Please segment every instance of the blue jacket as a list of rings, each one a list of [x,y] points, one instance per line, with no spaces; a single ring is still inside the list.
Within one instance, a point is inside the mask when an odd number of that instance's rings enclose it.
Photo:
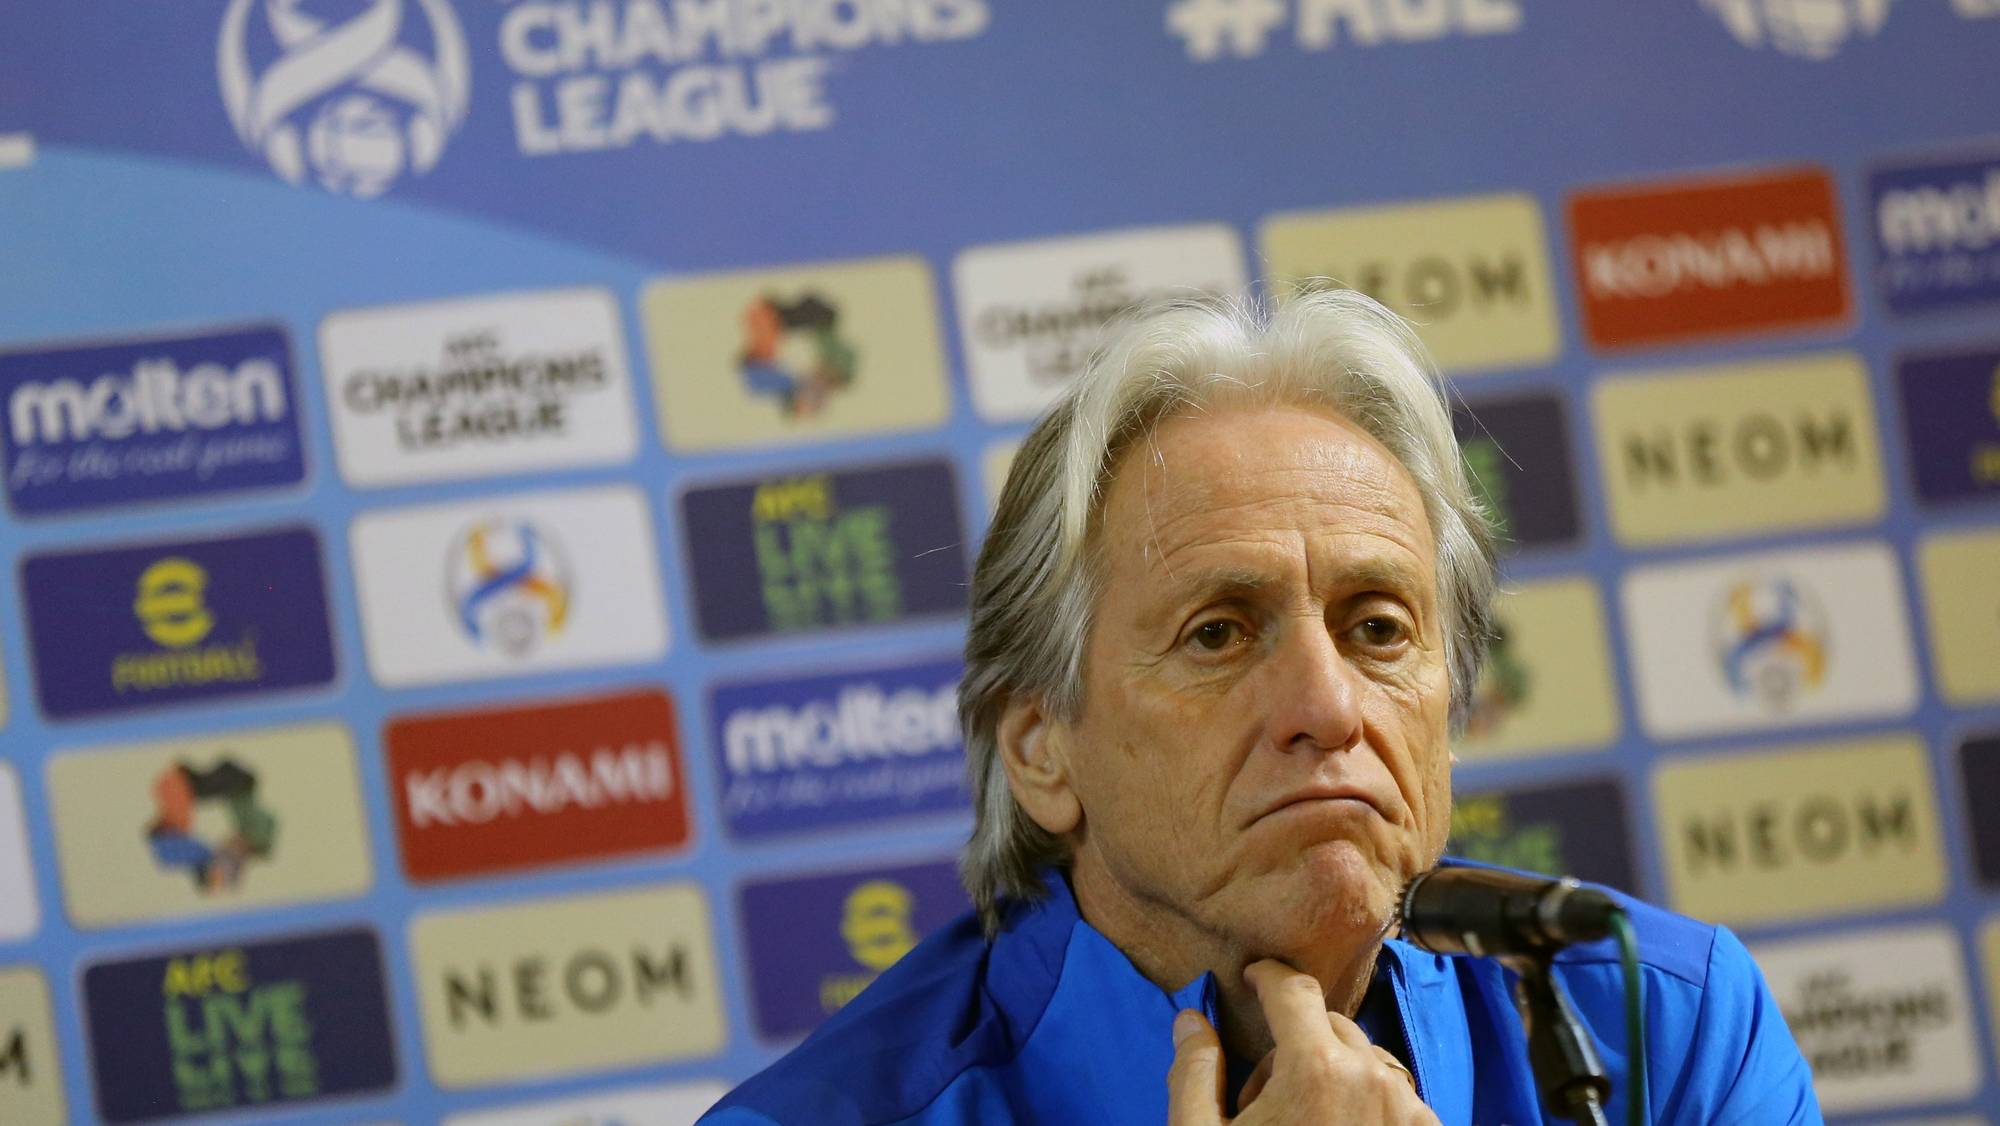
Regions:
[[[1159,1126],[1166,1121],[1172,1018],[1182,1008],[1202,1009],[1214,1020],[1214,978],[1206,974],[1170,995],[1142,976],[1110,941],[1081,919],[1065,880],[1051,873],[1044,901],[1012,905],[1001,934],[989,945],[970,915],[924,941],[784,1058],[736,1089],[701,1121],[710,1126],[834,1126],[1032,1122]],[[1809,1071],[1755,965],[1732,933],[1622,898],[1639,936],[1646,1005],[1651,1122],[1662,1124],[1820,1124]],[[1386,942],[1360,1022],[1376,1043],[1390,1047],[1411,1067],[1420,1094],[1446,1126],[1525,1126],[1542,1121],[1520,1019],[1510,997],[1512,975],[1491,960],[1440,957],[1395,940]],[[1570,948],[1559,957],[1557,974],[1594,1038],[1615,1086],[1606,1118],[1625,1122],[1626,1043],[1621,972],[1615,945],[1601,943]]]

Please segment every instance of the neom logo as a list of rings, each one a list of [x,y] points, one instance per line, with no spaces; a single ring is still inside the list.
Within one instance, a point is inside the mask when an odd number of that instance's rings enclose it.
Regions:
[[[595,1015],[626,1007],[651,1009],[665,997],[674,1004],[693,1002],[696,990],[690,974],[688,950],[678,943],[655,949],[634,946],[621,952],[593,947],[581,948],[557,960],[539,955],[521,956],[501,966],[489,963],[444,970],[443,985],[447,1019],[455,1031],[475,1024],[489,1027],[549,1020],[562,1016]]]
[[[1691,876],[1720,875],[1750,869],[1779,870],[1804,866],[1829,866],[1883,853],[1913,854],[1922,847],[1913,799],[1906,791],[1843,795],[1803,795],[1791,803],[1767,801],[1688,818],[1681,826]]]

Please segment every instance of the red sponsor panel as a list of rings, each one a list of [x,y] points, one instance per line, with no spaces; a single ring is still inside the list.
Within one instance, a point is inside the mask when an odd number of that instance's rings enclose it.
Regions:
[[[1832,178],[1822,169],[1804,168],[1755,175],[1624,186],[1575,193],[1568,202],[1571,252],[1586,336],[1597,349],[1621,349],[1691,339],[1809,327],[1845,321],[1850,311],[1846,256]]]
[[[430,714],[391,720],[385,734],[404,871],[413,882],[425,882],[677,848],[688,841],[689,829],[682,760],[671,699],[662,690],[645,689],[547,704]]]

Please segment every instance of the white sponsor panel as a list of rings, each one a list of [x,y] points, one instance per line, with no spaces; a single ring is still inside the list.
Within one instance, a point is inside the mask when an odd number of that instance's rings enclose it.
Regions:
[[[675,1085],[630,1089],[474,1113],[453,1115],[444,1120],[444,1126],[633,1126],[690,1126],[730,1089],[721,1081],[700,1081]]]
[[[1246,282],[1241,243],[1233,230],[1220,224],[1143,230],[970,248],[955,258],[953,276],[972,393],[981,414],[995,420],[1029,419],[1043,411],[1075,376],[1100,340],[1105,323],[1136,304],[1157,297],[1240,291]]]
[[[1833,1115],[1914,1103],[1954,1101],[1972,1096],[1981,1084],[1981,1064],[1969,1001],[1971,995],[1963,954],[1951,927],[1928,924],[1753,946],[1753,952],[1814,1075],[1814,1086],[1823,1110]]]
[[[1621,591],[1640,715],[1645,729],[1656,738],[1681,738],[1855,718],[1900,715],[1914,708],[1918,697],[1914,655],[1897,562],[1887,545],[1872,543],[1744,555],[1633,570],[1624,578]]]
[[[350,484],[364,488],[625,462],[637,452],[636,411],[617,304],[611,293],[597,289],[575,289],[450,300],[334,313],[320,328],[322,367],[342,475]]]
[[[18,778],[10,766],[0,762],[0,941],[23,939],[33,934],[39,927],[39,911],[29,854],[23,806]]]
[[[354,521],[351,537],[364,638],[370,670],[381,685],[395,687],[658,659],[667,651],[667,633],[653,533],[643,495],[635,488],[618,486],[505,496],[477,502],[417,507],[365,514]]]

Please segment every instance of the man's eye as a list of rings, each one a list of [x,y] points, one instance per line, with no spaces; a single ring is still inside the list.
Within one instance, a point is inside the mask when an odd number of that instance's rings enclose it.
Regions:
[[[1225,619],[1219,619],[1204,623],[1193,630],[1190,635],[1191,642],[1200,649],[1213,652],[1225,649],[1244,639],[1244,631],[1238,623]]]
[[[1406,637],[1406,631],[1402,622],[1394,618],[1381,616],[1375,616],[1364,620],[1356,628],[1359,639],[1366,645],[1383,647],[1395,645]]]

